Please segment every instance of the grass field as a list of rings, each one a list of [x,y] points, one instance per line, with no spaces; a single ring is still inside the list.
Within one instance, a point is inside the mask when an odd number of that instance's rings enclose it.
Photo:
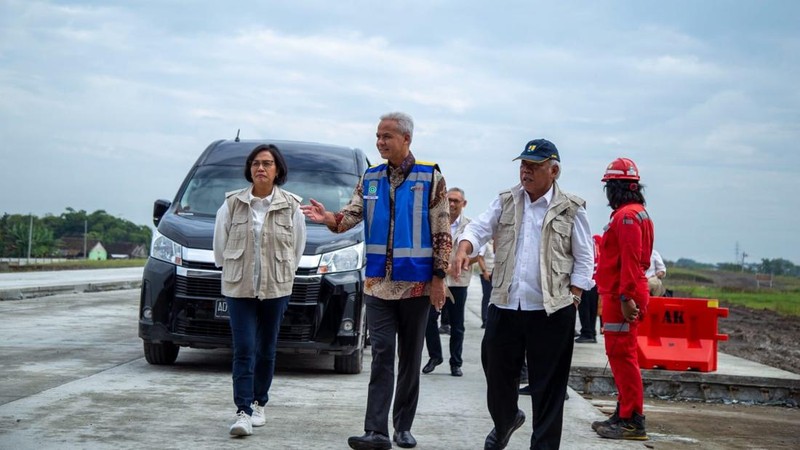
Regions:
[[[668,268],[667,276],[664,280],[665,286],[673,291],[676,297],[708,298],[756,309],[768,309],[787,315],[800,316],[800,278],[777,276],[772,279],[772,287],[758,286],[754,273],[705,270],[696,270],[681,268]]]

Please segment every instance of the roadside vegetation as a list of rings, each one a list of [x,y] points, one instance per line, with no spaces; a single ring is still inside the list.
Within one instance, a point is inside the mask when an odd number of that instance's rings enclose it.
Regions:
[[[125,219],[114,217],[102,209],[89,213],[68,207],[61,215],[48,214],[43,217],[28,215],[4,213],[0,218],[0,257],[11,258],[71,258],[82,257],[87,242],[94,243],[100,242],[107,247],[121,244],[131,246],[140,245],[148,248],[152,235],[151,227],[135,224]]]
[[[743,306],[754,309],[765,309],[774,311],[784,315],[800,316],[800,277],[793,276],[760,274],[744,271],[683,268],[668,265],[667,276],[664,280],[665,287],[673,291],[674,297],[683,297],[716,299],[726,303]]]

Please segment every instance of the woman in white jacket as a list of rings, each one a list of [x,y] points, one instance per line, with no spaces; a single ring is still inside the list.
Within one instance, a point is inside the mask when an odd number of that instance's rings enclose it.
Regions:
[[[226,194],[226,199],[217,212],[213,245],[216,266],[222,266],[222,293],[225,297],[230,315],[234,354],[232,371],[234,402],[237,408],[236,421],[230,428],[230,435],[243,436],[252,434],[252,427],[265,425],[264,409],[274,373],[277,339],[281,321],[288,305],[296,269],[305,246],[305,219],[299,208],[301,198],[277,187],[285,183],[288,171],[285,161],[277,147],[270,145],[258,145],[247,158],[243,173],[252,186]]]

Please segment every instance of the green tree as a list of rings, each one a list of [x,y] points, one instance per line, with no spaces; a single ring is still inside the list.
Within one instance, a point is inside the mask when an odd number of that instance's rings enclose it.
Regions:
[[[152,235],[151,229],[145,225],[137,225],[129,221],[109,215],[105,210],[98,210],[90,214],[83,210],[76,210],[68,206],[65,211],[59,215],[46,214],[42,219],[35,218],[31,251],[31,256],[52,256],[56,250],[58,240],[67,237],[83,237],[87,226],[86,237],[90,240],[96,240],[105,244],[124,243],[141,244],[148,248]],[[28,235],[31,220],[29,215],[11,214],[4,213],[0,220],[0,256],[25,257],[27,253]]]
[[[55,251],[55,241],[52,230],[48,228],[38,219],[34,219],[32,228],[31,229],[30,216],[27,216],[27,221],[19,220],[14,220],[12,224],[7,228],[10,244],[10,255],[18,257],[26,257],[28,254],[28,246],[30,241],[31,257],[43,257],[52,256]],[[26,216],[19,216],[20,219]]]
[[[760,262],[759,271],[763,273],[767,273],[775,275],[794,275],[798,272],[798,268],[792,262],[782,258],[772,259],[765,259]]]

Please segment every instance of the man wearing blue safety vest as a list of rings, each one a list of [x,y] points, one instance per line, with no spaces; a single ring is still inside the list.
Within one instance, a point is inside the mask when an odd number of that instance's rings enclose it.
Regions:
[[[337,213],[326,211],[324,205],[312,199],[300,208],[310,220],[327,225],[333,232],[343,232],[364,221],[366,244],[366,281],[364,291],[368,326],[372,350],[372,361],[364,429],[365,435],[349,437],[348,444],[353,449],[391,449],[393,444],[388,435],[388,418],[394,386],[394,357],[399,354],[397,385],[394,391],[393,418],[393,439],[400,448],[416,447],[416,440],[410,432],[418,403],[421,356],[430,305],[441,310],[445,300],[445,277],[452,248],[445,181],[436,164],[416,160],[410,149],[413,133],[413,119],[406,114],[397,112],[382,116],[376,134],[378,151],[387,162],[368,168],[356,188],[350,203]]]

